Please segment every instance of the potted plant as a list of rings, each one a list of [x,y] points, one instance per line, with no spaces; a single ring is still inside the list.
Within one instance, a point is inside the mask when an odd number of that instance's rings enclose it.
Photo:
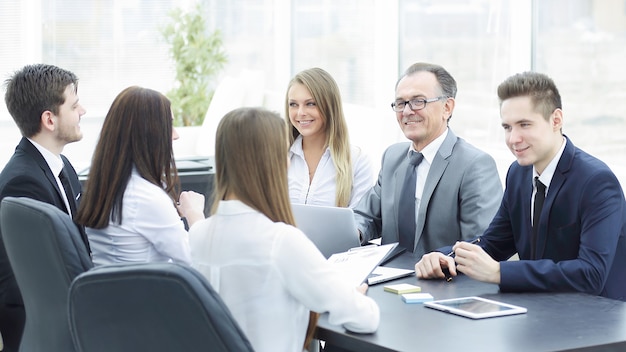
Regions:
[[[171,21],[161,29],[162,36],[169,45],[169,53],[174,62],[176,71],[174,88],[165,95],[171,100],[174,116],[174,126],[188,126],[201,125],[211,101],[214,91],[211,84],[228,59],[223,49],[222,35],[219,30],[209,31],[206,10],[201,2],[198,2],[192,10],[186,12],[179,8],[172,10],[169,15]]]

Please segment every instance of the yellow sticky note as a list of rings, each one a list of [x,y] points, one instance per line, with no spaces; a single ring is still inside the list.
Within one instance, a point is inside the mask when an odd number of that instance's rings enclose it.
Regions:
[[[421,287],[419,286],[414,285],[405,283],[400,284],[388,285],[384,286],[384,291],[399,294],[412,293],[421,292]]]

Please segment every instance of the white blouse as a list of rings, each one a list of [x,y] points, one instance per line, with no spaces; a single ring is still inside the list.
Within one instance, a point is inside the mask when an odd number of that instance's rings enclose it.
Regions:
[[[180,217],[170,198],[164,190],[141,177],[134,167],[123,197],[122,220],[121,224],[110,222],[108,226],[102,229],[86,228],[86,232],[91,246],[94,265],[121,263],[166,262],[170,260],[185,264],[190,264],[190,255],[188,239],[188,234]]]
[[[289,181],[289,193],[292,204],[306,204],[330,206],[336,206],[336,184],[335,179],[336,173],[334,163],[331,156],[329,147],[326,149],[318,165],[313,178],[309,184],[309,170],[304,155],[302,147],[302,137],[300,134],[296,139],[290,149],[289,157],[290,163],[288,171]],[[353,161],[353,184],[352,191],[348,207],[352,208],[356,206],[363,195],[372,188],[375,182],[375,178],[369,158],[357,147],[351,145],[351,157]]]
[[[379,323],[379,309],[375,302],[352,287],[332,267],[309,239],[299,229],[286,224],[273,222],[261,213],[236,200],[220,201],[217,212],[209,218],[197,222],[190,230],[192,265],[205,276],[224,301],[256,351],[302,351],[310,310],[321,313],[329,312],[329,323],[342,325],[353,332],[368,333],[376,330]]]

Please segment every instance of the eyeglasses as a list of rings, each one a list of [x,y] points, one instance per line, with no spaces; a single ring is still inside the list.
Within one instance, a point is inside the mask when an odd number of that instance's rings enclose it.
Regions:
[[[404,101],[398,101],[391,103],[391,106],[394,111],[399,112],[403,112],[407,103],[408,103],[411,110],[415,111],[425,108],[426,104],[449,98],[446,96],[439,96],[439,97],[428,99],[415,99]]]

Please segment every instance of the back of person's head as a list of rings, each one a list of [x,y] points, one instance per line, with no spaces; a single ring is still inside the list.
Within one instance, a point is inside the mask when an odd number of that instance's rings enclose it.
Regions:
[[[419,62],[412,65],[408,68],[406,70],[396,83],[396,88],[402,78],[415,74],[419,72],[430,72],[434,74],[440,86],[441,90],[441,95],[448,97],[455,98],[457,91],[457,85],[455,80],[452,76],[446,69],[441,66],[435,64]]]
[[[284,121],[279,115],[262,108],[240,108],[227,113],[221,120],[217,128],[215,144],[215,159],[216,173],[215,178],[216,190],[213,212],[215,212],[218,202],[225,199],[229,196],[234,196],[249,206],[261,212],[273,221],[294,224],[288,193],[287,171],[288,163],[288,141]]]
[[[65,91],[69,85],[73,85],[73,89],[77,91],[78,79],[74,73],[52,65],[42,64],[33,64],[24,67],[14,73],[12,77],[8,78],[5,82],[6,87],[5,100],[8,109],[23,136],[32,137],[41,131],[41,116],[46,111],[51,111],[54,115],[59,115],[59,108],[65,101]]]
[[[172,112],[170,102],[164,95],[154,90],[134,86],[125,89],[115,98],[105,118],[98,142],[95,149],[88,178],[77,221],[87,226],[97,228],[107,227],[110,215],[115,222],[122,222],[122,198],[134,166],[141,177],[165,190],[175,202],[176,196],[177,177],[172,148]]]
[[[324,121],[324,125],[326,134],[326,141],[329,146],[348,139],[348,130],[344,115],[341,97],[339,88],[336,82],[328,72],[320,68],[311,68],[302,71],[296,74],[289,83],[287,90],[287,95],[290,88],[295,84],[303,84],[311,94],[317,106]],[[298,130],[292,125],[289,116],[289,98],[286,94],[285,103],[286,120],[291,128],[290,140],[292,143],[299,134]]]
[[[287,169],[288,165],[288,137],[284,122],[279,115],[262,108],[240,108],[227,113],[221,120],[217,128],[215,146],[215,164],[216,168],[215,183],[215,194],[212,212],[216,211],[220,201],[232,196],[262,213],[274,222],[282,222],[293,225],[295,224],[288,193]],[[310,311],[304,347],[308,346],[312,339],[319,315]]]
[[[541,73],[526,71],[528,72],[519,73],[509,77],[498,86],[497,92],[501,105],[503,101],[511,98],[529,96],[534,107],[534,111],[541,114],[547,121],[556,108],[562,109],[561,97],[557,88],[553,80],[546,75]]]

